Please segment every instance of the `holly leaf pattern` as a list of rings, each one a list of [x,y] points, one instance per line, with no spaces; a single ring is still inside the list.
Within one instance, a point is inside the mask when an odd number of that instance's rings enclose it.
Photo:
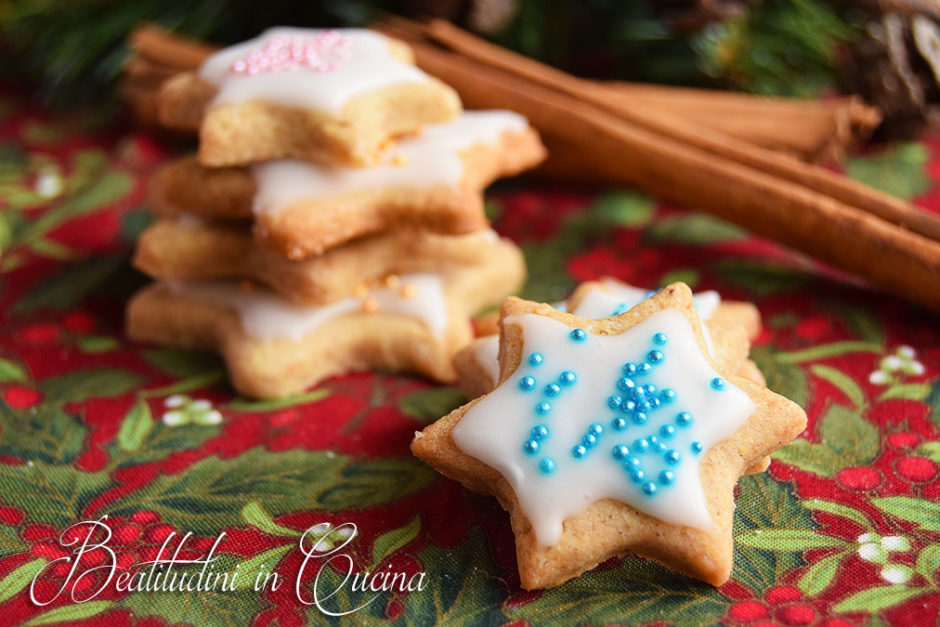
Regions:
[[[914,524],[927,531],[940,531],[940,503],[912,497],[902,496],[893,496],[891,497],[877,497],[872,499],[872,504],[887,514]]]
[[[801,406],[805,405],[809,392],[806,374],[803,370],[789,362],[782,360],[778,352],[769,347],[757,346],[752,349],[750,357],[756,364],[765,377],[768,388],[789,398]]]
[[[431,545],[422,550],[419,556],[429,577],[433,580],[423,592],[411,592],[404,600],[406,616],[417,616],[426,617],[429,623],[455,625],[491,625],[506,622],[501,606],[507,592],[491,574],[494,568],[481,532],[478,528],[472,528],[462,542],[456,546],[442,547]]]
[[[422,422],[432,422],[448,414],[453,410],[467,402],[466,396],[460,391],[455,388],[432,388],[411,393],[399,402],[399,409],[404,413]]]
[[[846,159],[845,170],[850,176],[872,187],[904,199],[911,199],[925,192],[930,186],[924,168],[927,158],[926,148],[921,143],[903,142],[876,155]]]
[[[507,612],[511,618],[524,618],[534,624],[598,624],[603,623],[642,624],[654,622],[680,623],[692,616],[706,623],[714,622],[724,611],[728,603],[713,587],[683,577],[654,562],[632,557],[622,558],[615,568],[602,571],[592,571],[547,592],[531,603],[510,607]]]
[[[159,476],[153,482],[118,500],[108,508],[109,513],[127,516],[140,509],[152,509],[177,527],[203,535],[213,535],[225,527],[241,524],[240,511],[246,502],[259,501],[274,515],[320,506],[334,510],[365,508],[394,500],[428,485],[435,478],[432,470],[414,458],[367,460],[357,462],[347,457],[319,451],[292,451],[275,454],[257,447],[229,460],[210,458],[199,461],[183,473]]]
[[[56,528],[63,528],[75,522],[86,519],[88,504],[112,485],[110,478],[104,473],[97,472],[93,473],[80,471],[71,466],[63,465],[49,465],[39,460],[15,466],[0,464],[0,481],[11,494],[16,494],[21,503],[28,504],[28,520],[48,524]]]
[[[761,591],[773,586],[783,573],[801,565],[803,560],[799,549],[781,552],[775,550],[776,545],[769,547],[762,540],[766,538],[765,534],[786,531],[800,537],[815,537],[813,522],[808,512],[800,506],[792,485],[775,481],[765,474],[743,476],[739,482],[741,492],[737,501],[739,505],[736,510],[733,529],[738,547],[735,558],[734,578],[747,584],[754,590]],[[799,545],[788,539],[783,545],[793,547]]]
[[[34,411],[13,409],[0,400],[0,455],[5,455],[50,463],[72,463],[82,450],[86,435],[86,427],[76,416],[48,403],[42,404]]]
[[[691,214],[666,219],[659,222],[647,229],[647,233],[654,241],[663,242],[678,243],[701,246],[745,239],[747,234],[739,227],[705,214]]]
[[[373,544],[372,564],[376,567],[384,560],[389,558],[397,551],[408,544],[417,537],[421,527],[420,518],[416,517],[406,525],[400,528],[391,530],[378,536]]]
[[[773,457],[785,463],[793,465],[807,471],[826,476],[832,476],[843,468],[865,465],[877,455],[879,448],[879,437],[877,429],[858,413],[840,405],[831,405],[823,416],[818,427],[820,443],[812,443],[806,440],[797,440],[775,452]]]

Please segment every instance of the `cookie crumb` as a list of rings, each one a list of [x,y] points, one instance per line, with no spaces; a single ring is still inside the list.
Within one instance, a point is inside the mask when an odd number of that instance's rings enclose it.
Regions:
[[[354,295],[358,298],[365,298],[368,294],[368,287],[364,284],[359,284],[353,291]]]
[[[418,290],[416,286],[412,284],[408,284],[401,287],[399,291],[399,295],[403,298],[407,299],[411,299],[417,295]]]
[[[393,274],[385,277],[383,281],[384,286],[388,288],[393,289],[397,288],[400,284],[400,280],[399,276]]]
[[[396,166],[405,166],[408,162],[408,158],[401,154],[396,154],[393,159],[393,164]]]
[[[375,313],[378,309],[378,303],[375,299],[367,298],[362,303],[361,309],[365,313]]]

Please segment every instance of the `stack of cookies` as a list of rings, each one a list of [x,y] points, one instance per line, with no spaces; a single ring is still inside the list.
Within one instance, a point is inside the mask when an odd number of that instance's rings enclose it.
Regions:
[[[197,73],[179,75],[163,87],[156,106],[165,126],[199,130],[199,154],[166,165],[151,181],[151,204],[158,217],[139,239],[134,265],[157,280],[134,297],[128,306],[128,334],[134,339],[187,348],[217,350],[225,357],[233,385],[243,394],[263,398],[295,394],[331,375],[374,368],[413,371],[443,382],[456,379],[452,356],[472,340],[470,315],[498,303],[521,286],[526,272],[520,250],[487,228],[482,191],[491,181],[537,165],[546,154],[535,132],[522,117],[507,111],[463,112],[455,91],[414,67],[408,46],[367,30],[328,31],[280,28],[211,56]]]

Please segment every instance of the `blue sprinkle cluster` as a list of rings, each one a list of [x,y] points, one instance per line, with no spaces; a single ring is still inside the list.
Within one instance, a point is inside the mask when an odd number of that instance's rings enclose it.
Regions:
[[[650,416],[677,402],[677,392],[669,387],[658,388],[646,378],[659,365],[665,362],[667,357],[663,349],[669,343],[666,333],[658,332],[651,337],[651,349],[646,353],[644,361],[624,363],[614,385],[615,389],[606,399],[606,406],[614,414],[609,420],[609,430],[600,422],[592,423],[570,451],[573,460],[584,460],[595,450],[605,433],[626,435],[650,422]],[[694,424],[693,416],[687,411],[677,411],[672,420],[662,423],[650,433],[648,429],[637,437],[616,444],[610,449],[613,460],[621,466],[629,478],[646,496],[654,496],[660,490],[675,484],[677,476],[673,469],[681,465],[683,453],[670,443],[680,432]],[[518,387],[522,392],[535,394],[533,409],[535,417],[548,417],[552,410],[552,402],[578,381],[575,371],[565,370],[554,380],[540,382],[530,373],[519,378]],[[550,435],[550,428],[541,422],[532,428],[522,448],[525,455],[536,456]],[[545,474],[551,474],[558,468],[555,459],[542,455],[538,460],[538,469]],[[546,359],[540,352],[528,354],[528,364],[534,368],[542,367]],[[573,329],[567,334],[571,342],[584,342],[589,335],[582,329]],[[725,389],[725,381],[718,376],[708,382],[712,390],[719,392]],[[694,441],[689,446],[690,455],[699,456],[705,451],[702,442]],[[649,469],[659,465],[659,472]]]

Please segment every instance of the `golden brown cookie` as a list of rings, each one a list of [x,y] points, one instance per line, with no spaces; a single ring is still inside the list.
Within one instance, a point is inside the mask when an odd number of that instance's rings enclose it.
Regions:
[[[414,67],[412,51],[403,43],[366,30],[325,31],[316,29],[274,28],[249,41],[217,52],[204,63],[198,73],[184,73],[166,82],[158,95],[157,114],[162,124],[178,130],[200,130],[199,161],[207,166],[222,167],[276,159],[292,158],[358,166],[376,164],[383,148],[395,137],[415,132],[427,124],[446,122],[458,115],[462,107],[454,89]]]
[[[489,230],[458,236],[439,235],[425,231],[398,229],[364,237],[328,250],[320,255],[297,261],[289,260],[255,245],[246,225],[220,221],[207,221],[189,216],[160,218],[143,232],[138,240],[134,261],[136,267],[154,278],[168,280],[186,280],[220,278],[249,278],[267,285],[284,297],[299,303],[327,304],[373,286],[385,279],[394,280],[394,275],[434,271],[445,275],[452,271],[481,266],[500,267],[497,295],[508,295],[518,290],[525,278],[524,260],[518,247]]]
[[[176,161],[158,172],[151,184],[151,208],[164,215],[191,213],[205,217],[243,219],[254,218],[254,234],[259,243],[290,259],[301,259],[358,237],[391,228],[414,227],[445,234],[464,234],[486,227],[481,191],[495,179],[515,174],[539,163],[546,153],[535,131],[519,116],[506,111],[467,112],[451,123],[426,128],[420,136],[400,141],[387,155],[383,165],[362,169],[332,168],[294,161],[281,161],[255,165],[250,168],[205,169],[192,158]]]
[[[468,312],[499,301],[506,293],[499,280],[504,270],[495,257],[480,265],[457,269],[444,276],[430,273],[407,274],[365,293],[321,306],[298,305],[266,289],[242,282],[222,280],[161,282],[145,288],[132,298],[127,308],[127,333],[131,339],[186,348],[218,351],[225,359],[233,386],[247,396],[266,398],[287,396],[298,393],[327,377],[351,371],[378,369],[413,371],[439,381],[450,382],[456,377],[451,362],[454,353],[472,337]]]
[[[496,390],[452,412],[417,435],[411,446],[415,455],[473,490],[496,496],[511,515],[522,587],[532,589],[556,586],[611,557],[630,551],[717,586],[730,576],[733,552],[732,526],[734,484],[745,470],[797,436],[806,426],[806,414],[796,404],[752,382],[723,370],[708,350],[689,287],[674,283],[621,315],[591,321],[546,306],[509,297],[502,306],[499,355],[501,380]]]

